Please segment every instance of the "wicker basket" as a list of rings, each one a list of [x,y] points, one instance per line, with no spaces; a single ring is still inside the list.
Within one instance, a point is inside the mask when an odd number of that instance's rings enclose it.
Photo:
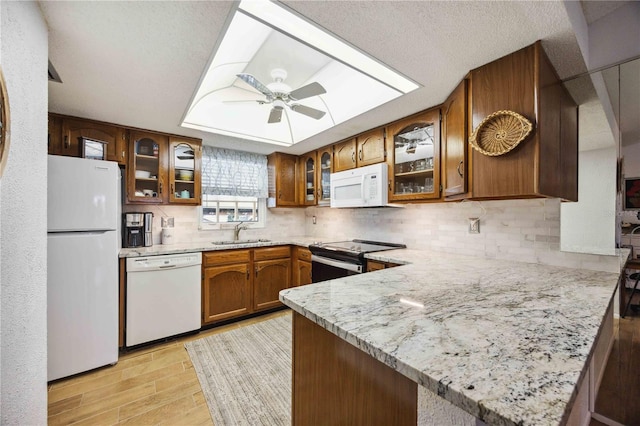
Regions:
[[[503,110],[492,113],[483,120],[473,133],[470,139],[470,142],[474,148],[481,153],[488,156],[497,156],[502,155],[512,150],[529,135],[532,129],[532,125],[529,120],[517,113],[507,110]]]

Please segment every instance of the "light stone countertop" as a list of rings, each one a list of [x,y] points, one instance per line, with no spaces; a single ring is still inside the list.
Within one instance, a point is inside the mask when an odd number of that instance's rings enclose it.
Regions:
[[[403,249],[370,254],[368,258],[399,263],[409,263],[402,266],[280,291],[280,300],[294,310],[462,409],[491,425],[557,425],[567,420],[576,392],[586,373],[591,352],[606,312],[616,290],[619,274],[445,254],[419,250]]]
[[[304,237],[292,237],[287,239],[279,240],[260,241],[251,243],[243,243],[241,239],[238,243],[228,244],[215,244],[211,241],[182,243],[166,245],[159,244],[148,247],[130,248],[122,248],[119,253],[120,258],[140,257],[181,253],[199,252],[236,249],[264,247],[284,245],[295,245],[303,247],[307,247],[312,243],[318,241],[318,238]]]

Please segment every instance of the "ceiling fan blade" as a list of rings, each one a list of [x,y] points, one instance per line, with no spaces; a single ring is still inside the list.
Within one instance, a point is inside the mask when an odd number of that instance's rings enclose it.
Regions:
[[[271,110],[268,120],[268,123],[278,123],[281,121],[282,113],[282,108],[273,107]]]
[[[318,95],[326,93],[326,91],[323,86],[316,82],[314,82],[307,85],[301,87],[289,93],[289,98],[293,100],[299,100]]]
[[[252,75],[250,74],[241,73],[236,76],[263,94],[268,97],[273,97],[273,94],[270,89],[263,84]]]
[[[261,99],[246,99],[242,100],[226,100],[221,102],[224,103],[238,103],[257,102],[261,104],[267,103],[266,102],[266,101]]]
[[[294,104],[290,106],[292,110],[315,119],[317,120],[322,118],[326,113],[327,112],[323,111],[317,109],[302,105],[296,104]]]

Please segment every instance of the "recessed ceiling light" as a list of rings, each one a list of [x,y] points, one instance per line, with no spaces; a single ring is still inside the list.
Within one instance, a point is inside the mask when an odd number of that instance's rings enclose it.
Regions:
[[[224,35],[204,73],[183,119],[182,126],[262,142],[288,146],[308,138],[418,88],[417,84],[278,3],[267,1],[244,0],[233,10]]]

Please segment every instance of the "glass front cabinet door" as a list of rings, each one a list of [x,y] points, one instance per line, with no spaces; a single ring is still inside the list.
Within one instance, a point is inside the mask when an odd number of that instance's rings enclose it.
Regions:
[[[302,195],[302,199],[300,200],[300,204],[305,205],[316,205],[316,153],[314,150],[313,152],[303,155],[301,159],[301,169],[303,181]]]
[[[201,194],[201,142],[186,138],[170,137],[169,142],[169,158],[170,160],[169,177],[170,186],[169,191],[169,202],[173,204],[200,204]]]
[[[387,152],[393,153],[392,164],[390,170],[390,200],[396,201],[440,198],[440,109],[433,109],[415,115],[391,124],[387,126]]]
[[[165,188],[164,176],[166,173],[166,162],[167,136],[156,134],[148,132],[132,131],[129,156],[131,166],[128,171],[127,188],[127,198],[129,202],[140,203],[151,203],[156,204],[164,202],[166,187]]]
[[[332,172],[332,151],[330,147],[329,148],[318,150],[318,169],[319,171],[317,176],[318,196],[318,205],[329,205],[331,200],[330,185],[330,176]]]

